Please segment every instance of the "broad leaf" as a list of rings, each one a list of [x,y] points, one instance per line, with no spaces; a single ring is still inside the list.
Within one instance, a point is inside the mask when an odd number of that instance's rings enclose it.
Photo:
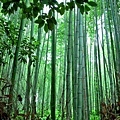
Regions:
[[[85,12],[86,12],[90,11],[90,7],[86,5],[85,5],[84,9],[85,7]]]
[[[37,0],[33,0],[34,3],[37,3],[39,1]]]
[[[57,5],[60,7],[63,7],[64,5],[64,3],[62,1],[61,3]]]
[[[67,6],[65,8],[67,12],[69,10],[69,6]]]
[[[43,19],[41,20],[40,20],[39,24],[39,28],[40,28],[44,25],[45,21]]]
[[[82,5],[80,5],[80,10],[81,14],[83,14],[85,10],[84,11],[84,6]]]
[[[53,30],[54,28],[54,24],[52,20],[51,19],[47,19],[48,28],[49,30]]]
[[[97,5],[97,3],[92,1],[89,1],[88,4],[93,7],[96,7]]]
[[[51,21],[56,25],[57,25],[57,21],[56,21],[55,17],[53,17],[49,20],[53,20]]]
[[[48,24],[45,24],[44,29],[44,30],[47,34],[48,30]]]
[[[71,9],[75,8],[75,4],[74,1],[70,1],[72,2],[67,2],[67,6],[68,5],[70,10],[73,10]]]
[[[52,15],[52,9],[50,9],[48,13],[48,16],[51,17]]]
[[[48,2],[50,1],[46,0],[42,0],[43,3],[47,5],[48,5]]]
[[[61,15],[63,15],[65,11],[65,7],[62,7],[59,12],[60,12]]]
[[[81,0],[75,0],[75,2],[79,4],[83,4],[83,1]]]

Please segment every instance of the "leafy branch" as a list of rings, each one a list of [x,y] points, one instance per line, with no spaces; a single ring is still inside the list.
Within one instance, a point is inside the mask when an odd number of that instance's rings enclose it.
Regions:
[[[23,13],[23,17],[31,20],[33,16],[36,20],[36,21],[34,22],[38,24],[40,28],[44,26],[45,33],[46,32],[48,32],[48,30],[53,30],[55,25],[57,24],[57,22],[54,16],[53,17],[53,12],[55,11],[61,15],[62,15],[66,12],[65,11],[73,10],[75,7],[76,5],[80,10],[81,14],[87,13],[91,8],[89,7],[95,7],[98,5],[95,2],[86,0],[78,0],[67,2],[65,5],[64,2],[58,3],[57,1],[51,2],[47,1],[49,0],[42,1],[44,0],[33,0],[33,2],[30,2],[30,4],[28,7],[23,0],[22,1],[20,0],[1,0],[1,1],[3,4],[2,8],[2,12],[5,14],[9,14],[9,15],[14,13],[14,12],[18,10],[18,8],[22,9]],[[46,13],[40,14],[41,9],[42,11],[44,7],[44,5],[49,6],[49,10],[47,15]]]

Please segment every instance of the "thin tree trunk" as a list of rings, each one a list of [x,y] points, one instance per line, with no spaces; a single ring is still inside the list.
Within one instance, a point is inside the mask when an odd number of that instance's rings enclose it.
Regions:
[[[39,44],[37,48],[36,56],[37,56],[36,62],[35,65],[35,71],[33,84],[32,97],[32,102],[31,100],[32,108],[32,116],[33,114],[32,119],[34,119],[34,114],[36,114],[36,100],[37,92],[36,94],[37,90],[38,77],[39,71],[39,64],[40,52],[40,48],[41,34],[41,28],[38,28],[38,40],[37,40]]]
[[[48,55],[47,57],[49,43],[49,35],[48,38],[47,42],[46,55],[45,63],[44,74],[43,83],[43,87],[42,100],[42,104],[41,115],[43,118],[44,109],[45,95],[46,91],[45,93],[45,89],[46,83],[45,85],[46,81],[46,73],[47,63],[48,59],[47,61]]]
[[[52,48],[51,57],[52,55],[51,64],[51,71],[52,69],[51,73],[52,71],[51,76],[51,119],[54,120],[56,119],[55,115],[56,105],[56,41],[55,32],[55,28],[52,32]],[[53,16],[55,17],[55,12]]]
[[[11,96],[8,101],[8,104],[11,104],[11,106],[8,106],[8,112],[10,115],[12,111],[12,107],[14,95],[13,93],[15,92],[13,92],[15,84],[15,78],[17,69],[18,59],[18,55],[20,47],[20,42],[21,44],[22,37],[24,26],[24,19],[22,15],[21,22],[19,32],[18,39],[15,51],[15,54],[13,62],[12,71],[11,81],[11,85],[9,95]]]
[[[27,75],[26,88],[25,102],[25,107],[26,105],[25,109],[25,113],[29,116],[28,117],[27,119],[29,119],[30,115],[29,117],[30,111],[30,94],[31,86],[31,82],[32,78],[31,80],[32,76],[31,72],[32,74],[32,68],[31,70],[32,64],[32,58],[31,53],[32,55],[31,51],[31,47],[29,48],[28,61],[29,59],[28,64],[28,68]],[[34,24],[34,19],[32,19],[31,23],[31,27],[30,40],[29,44],[30,43],[29,45],[31,45],[33,36]]]
[[[72,40],[71,36],[72,32],[71,33],[72,27],[71,29],[72,23],[72,12],[70,9],[69,14],[69,23],[68,27],[69,25],[68,30],[68,46],[67,50],[68,48],[67,53],[67,66],[66,81],[66,120],[70,120],[71,118],[71,81],[70,77],[71,73],[71,40]]]

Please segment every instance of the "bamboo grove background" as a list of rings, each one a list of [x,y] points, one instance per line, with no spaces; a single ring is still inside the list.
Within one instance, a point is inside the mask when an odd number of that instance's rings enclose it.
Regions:
[[[37,115],[44,119],[46,119],[51,113],[51,117],[62,120],[68,120],[72,119],[77,120],[88,120],[92,119],[99,120],[101,115],[100,116],[101,104],[102,102],[109,103],[115,103],[120,101],[120,82],[119,84],[120,76],[120,26],[120,1],[116,0],[95,0],[97,3],[97,7],[91,7],[91,10],[85,14],[81,14],[80,10],[76,7],[71,11],[66,11],[62,17],[59,13],[54,12],[53,16],[57,19],[57,24],[52,31],[45,32],[45,28],[41,28],[35,23],[35,19],[31,16],[31,20],[24,18],[19,9],[13,14],[9,16],[8,14],[4,15],[0,12],[0,80],[1,96],[9,95],[9,97],[5,97],[0,99],[12,104],[12,110],[8,108],[9,112],[13,113],[17,112],[32,115]],[[50,11],[48,7],[42,10],[40,14]],[[18,100],[18,95],[22,96],[22,105]],[[29,4],[30,0],[27,0],[25,4]],[[68,1],[62,1],[65,3]],[[9,86],[12,84],[12,87]]]

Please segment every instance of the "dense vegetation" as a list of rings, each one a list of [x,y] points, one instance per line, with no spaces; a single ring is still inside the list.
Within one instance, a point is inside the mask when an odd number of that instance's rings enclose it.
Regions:
[[[64,1],[46,0],[0,0],[0,74],[0,118],[5,120],[9,119],[18,120],[61,120],[120,120],[120,84],[119,82],[120,78],[120,41],[119,43],[120,36],[120,1],[116,0],[97,0],[93,1],[87,0]]]

